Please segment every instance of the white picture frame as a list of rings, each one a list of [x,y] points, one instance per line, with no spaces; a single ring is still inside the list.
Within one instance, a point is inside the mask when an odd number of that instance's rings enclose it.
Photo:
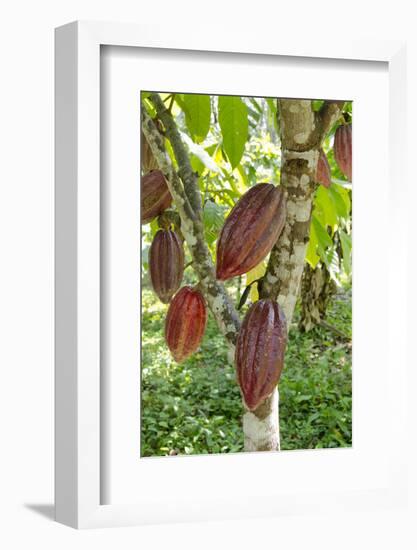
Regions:
[[[244,30],[216,35],[215,44],[210,31],[180,36],[166,26],[161,33],[147,26],[106,23],[74,22],[56,30],[56,355],[56,520],[77,528],[129,525],[167,521],[232,518],[271,515],[290,512],[303,513],[314,507],[315,511],[336,506],[347,508],[400,505],[405,497],[403,426],[405,421],[406,363],[404,335],[395,333],[397,343],[395,392],[390,393],[387,406],[396,411],[389,428],[395,431],[396,446],[386,455],[385,480],[380,488],[364,487],[354,493],[347,491],[286,491],[286,499],[277,499],[271,494],[263,495],[262,504],[251,511],[242,495],[220,494],[194,505],[168,493],[157,498],[144,494],[147,505],[129,502],[102,504],[103,418],[106,414],[101,402],[100,351],[100,291],[100,92],[100,46],[119,46],[212,52],[217,56],[232,54],[252,54],[260,56],[286,56],[303,59],[321,58],[337,60],[375,61],[387,63],[389,83],[389,194],[390,216],[394,229],[391,235],[397,278],[405,275],[406,245],[402,204],[406,204],[403,181],[405,120],[405,45],[399,42],[377,41],[352,42],[341,40],[336,43],[302,41],[259,34],[255,46],[248,46]],[[387,305],[391,319],[405,316],[405,285]],[[317,454],[315,460],[326,466],[326,457]],[[218,468],[225,457],[217,456],[215,460]],[[270,454],[265,460],[272,462],[277,455]],[[202,458],[193,458],[193,468]]]

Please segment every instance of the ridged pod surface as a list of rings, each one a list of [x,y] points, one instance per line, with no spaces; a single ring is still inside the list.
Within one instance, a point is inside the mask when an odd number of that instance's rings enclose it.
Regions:
[[[154,170],[141,177],[141,223],[144,224],[149,223],[171,205],[172,201],[172,197],[168,188],[164,174],[159,170]]]
[[[317,166],[316,181],[324,186],[324,187],[329,188],[331,184],[331,173],[330,166],[328,162],[327,157],[323,150],[321,148]]]
[[[285,224],[286,212],[286,199],[282,188],[266,183],[260,183],[249,189],[236,204],[225,221],[217,245],[216,277],[220,280],[225,280],[246,273],[259,264],[270,251],[277,240]]]
[[[154,290],[161,302],[168,303],[179,288],[183,277],[184,267],[184,251],[182,241],[176,232],[169,229],[165,230],[161,229],[156,234],[152,242],[149,253],[149,262],[151,282]]]
[[[179,363],[188,357],[197,350],[204,334],[207,318],[207,310],[205,300],[200,291],[188,286],[181,288],[171,301],[166,318],[165,329],[165,339],[169,349],[174,359]]]
[[[246,405],[249,410],[254,410],[261,404],[264,399],[270,395],[278,383],[284,364],[284,357],[287,340],[287,330],[285,316],[277,302],[269,299],[262,299],[253,304],[249,309],[243,321],[237,340],[235,354],[235,360],[238,382]]]
[[[335,159],[340,169],[350,182],[352,179],[352,124],[343,124],[337,128],[334,138],[334,151]]]

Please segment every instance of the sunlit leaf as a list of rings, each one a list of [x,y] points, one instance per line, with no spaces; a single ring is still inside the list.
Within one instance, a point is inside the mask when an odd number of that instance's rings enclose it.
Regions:
[[[313,225],[311,225],[310,230],[310,236],[308,245],[306,253],[306,260],[314,270],[320,260],[320,258],[317,253],[317,243],[318,243],[316,234]]]
[[[211,112],[210,95],[190,94],[184,94],[183,105],[185,112],[186,124],[192,138],[198,143],[202,142],[206,137],[210,127]]]
[[[248,111],[247,107],[240,97],[232,96],[219,96],[218,102],[219,118],[219,123],[222,133],[224,150],[232,167],[235,168],[239,163],[242,157],[248,136]]]
[[[196,143],[185,133],[181,131],[181,137],[188,147],[189,151],[197,157],[210,171],[215,172],[219,172],[219,168],[216,163],[207,151],[200,145]]]
[[[352,245],[351,236],[346,234],[342,229],[339,232],[342,247],[343,259],[343,266],[345,271],[348,276],[351,272],[351,255]]]
[[[190,160],[193,171],[198,173],[199,176],[201,176],[205,170],[205,166],[203,162],[201,161],[199,157],[194,154],[190,154]]]
[[[328,189],[321,185],[320,185],[317,190],[314,203],[316,217],[320,217],[324,225],[329,225],[333,231],[337,223],[337,217],[335,205],[333,200],[332,200]]]
[[[327,190],[330,198],[334,206],[335,211],[338,217],[345,219],[349,216],[348,204],[342,196],[342,192],[346,198],[347,192],[342,188],[337,185],[331,185]]]
[[[223,226],[226,208],[216,203],[209,199],[204,205],[203,216],[204,226],[206,238],[210,247],[217,238],[220,231]]]
[[[246,286],[251,285],[251,283],[259,279],[265,275],[266,269],[266,262],[262,261],[256,266],[246,274]],[[258,291],[257,284],[252,284],[250,291],[250,298],[253,303],[259,299],[259,295]]]
[[[318,218],[313,213],[312,220],[312,224],[317,240],[317,252],[323,262],[328,266],[330,265],[330,261],[329,256],[326,252],[326,249],[333,246],[333,242],[326,230],[320,222]]]

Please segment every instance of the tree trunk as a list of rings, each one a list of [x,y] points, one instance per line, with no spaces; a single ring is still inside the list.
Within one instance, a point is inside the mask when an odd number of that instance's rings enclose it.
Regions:
[[[271,253],[266,275],[259,296],[278,300],[285,314],[289,329],[291,321],[303,268],[308,239],[316,168],[322,138],[340,113],[338,103],[325,103],[320,113],[314,113],[310,100],[279,100],[279,106],[282,153],[281,182],[287,193],[287,217],[285,226]],[[170,141],[178,164],[177,174],[165,150],[163,139],[143,106],[141,111],[142,129],[160,168],[167,178],[169,188],[181,217],[181,228],[193,258],[193,266],[199,278],[207,301],[221,331],[229,344],[229,356],[233,361],[235,341],[240,327],[240,319],[222,283],[216,280],[214,268],[204,235],[201,198],[197,181],[175,123],[158,94],[152,93],[150,99],[164,125],[166,135]],[[245,411],[243,417],[244,445],[247,451],[280,450],[279,436],[278,393],[277,388],[254,412]]]
[[[331,278],[330,274],[326,266],[320,263],[313,269],[310,265],[306,263],[304,269],[301,282],[300,302],[301,314],[299,324],[300,330],[307,332],[316,326],[320,324],[325,317],[327,307],[331,298],[336,293],[336,284]]]
[[[304,266],[305,255],[309,239],[310,224],[314,191],[316,187],[316,170],[320,147],[326,134],[339,115],[341,106],[337,103],[325,103],[320,112],[314,113],[311,100],[300,100],[284,99],[278,101],[279,122],[281,142],[281,183],[287,194],[287,215],[285,227],[271,253],[266,274],[260,289],[260,297],[278,300],[286,316],[288,331],[290,328]],[[278,425],[279,411],[278,389],[252,413],[248,411],[244,414],[245,450],[280,450],[279,431],[271,428]],[[254,430],[259,435],[254,437]]]

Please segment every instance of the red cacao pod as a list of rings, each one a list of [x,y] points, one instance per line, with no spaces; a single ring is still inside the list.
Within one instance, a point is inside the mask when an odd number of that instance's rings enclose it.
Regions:
[[[240,329],[236,344],[235,359],[238,381],[246,405],[249,410],[254,410],[260,405],[262,401],[272,393],[278,383],[284,364],[284,357],[287,340],[287,330],[285,316],[278,303],[269,299],[262,299],[253,304],[247,312]]]
[[[350,182],[352,179],[352,124],[343,124],[337,128],[334,138],[334,151],[335,159],[340,169]]]
[[[164,174],[159,170],[154,170],[141,177],[141,223],[144,224],[148,223],[160,214],[172,204],[172,197],[168,188]]]
[[[245,193],[236,204],[225,221],[217,245],[216,277],[220,280],[225,280],[248,272],[262,261],[270,251],[277,240],[285,224],[286,212],[286,199],[282,188],[266,183],[262,183],[254,186]]]
[[[165,340],[175,361],[181,362],[197,350],[204,334],[207,318],[207,310],[205,300],[200,291],[189,286],[185,286],[179,290],[172,300],[168,309],[165,326]]]
[[[327,157],[323,150],[321,148],[317,166],[316,181],[324,186],[324,187],[329,188],[331,184],[331,173],[330,166],[328,162]]]
[[[156,234],[152,242],[149,253],[149,262],[151,282],[155,292],[163,303],[169,303],[172,297],[179,288],[183,277],[184,267],[184,253],[182,241],[175,231],[169,230],[159,230]]]
[[[158,165],[150,147],[148,142],[145,137],[144,133],[141,130],[141,162],[142,170],[147,173],[158,168]]]

